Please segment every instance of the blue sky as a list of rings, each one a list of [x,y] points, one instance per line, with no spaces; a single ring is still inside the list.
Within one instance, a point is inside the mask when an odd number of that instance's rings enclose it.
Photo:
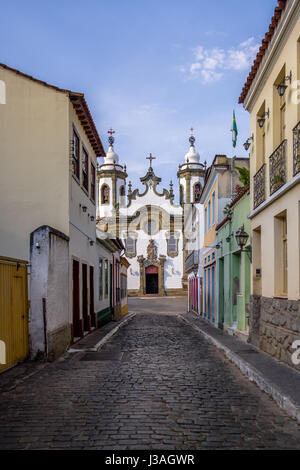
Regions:
[[[50,83],[76,91],[84,92],[104,145],[107,149],[107,130],[112,126],[116,131],[115,149],[119,155],[121,163],[126,163],[130,179],[135,187],[146,172],[148,161],[144,160],[151,152],[156,157],[153,166],[158,176],[163,177],[163,186],[167,187],[171,178],[177,184],[177,169],[188,149],[189,128],[194,126],[197,146],[202,161],[210,163],[216,153],[247,156],[242,144],[249,136],[249,116],[237,102],[255,53],[268,27],[277,2],[273,0],[212,0],[208,2],[203,0],[51,0],[46,1],[0,0],[1,14],[0,44],[1,50],[0,61]],[[237,148],[233,150],[230,133],[233,107],[235,109],[239,133]]]

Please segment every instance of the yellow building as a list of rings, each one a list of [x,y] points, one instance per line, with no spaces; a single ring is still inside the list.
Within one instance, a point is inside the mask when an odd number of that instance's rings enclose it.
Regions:
[[[216,228],[219,223],[224,219],[224,210],[227,205],[230,204],[235,193],[236,184],[240,184],[238,168],[249,168],[249,159],[233,157],[229,158],[225,155],[216,155],[212,164],[207,173],[205,183],[201,195],[200,203],[203,204],[204,212],[204,244],[202,252],[203,278],[203,315],[209,320],[217,326],[221,326],[218,319],[218,300],[217,267],[217,251],[216,247],[217,243]]]
[[[292,359],[294,341],[300,339],[300,145],[300,96],[299,92],[300,68],[300,2],[297,0],[279,1],[268,31],[265,36],[239,100],[250,114],[250,129],[251,211],[250,215],[253,247],[251,316],[250,321],[250,340],[264,351],[294,367]]]
[[[97,157],[104,154],[102,144],[83,94],[59,88],[0,63],[1,98],[0,103],[0,144],[1,166],[0,203],[1,222],[0,231],[0,253],[4,263],[10,263],[14,268],[13,278],[19,276],[21,263],[12,259],[24,260],[22,266],[30,264],[28,271],[30,309],[29,314],[29,337],[32,356],[43,356],[54,358],[65,350],[72,340],[97,326],[96,315],[99,302],[94,293],[98,291],[98,248],[96,244],[96,223],[97,189],[96,185]],[[0,340],[13,344],[15,339],[7,333],[3,338],[4,327],[11,332],[15,331],[17,324],[6,324],[14,307],[13,303],[0,312]],[[17,290],[13,281],[11,291],[0,292],[7,298],[13,298],[25,292],[25,288]],[[27,305],[26,301],[23,327],[18,328],[25,332],[22,342],[28,342]],[[11,365],[21,358],[16,356],[11,358]]]

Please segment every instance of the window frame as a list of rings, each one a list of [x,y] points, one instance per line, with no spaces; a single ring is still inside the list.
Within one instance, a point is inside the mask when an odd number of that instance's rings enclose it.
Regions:
[[[90,188],[90,198],[95,204],[96,198],[96,169],[95,164],[94,164],[91,159],[91,169]]]
[[[72,175],[76,180],[79,184],[80,182],[80,153],[81,141],[80,136],[77,130],[73,124],[72,131],[73,129],[72,142]],[[76,154],[75,147],[74,143],[76,139],[78,146],[77,144],[76,149],[78,150],[78,154],[76,158]],[[76,173],[74,170],[74,161],[78,171]]]
[[[82,177],[82,187],[88,195],[89,193],[89,155],[84,145],[82,145],[82,167],[81,171]],[[84,171],[84,161],[86,164],[86,174]],[[86,180],[86,184],[85,186],[85,182]]]
[[[103,272],[103,268],[104,264],[103,261],[105,261],[101,258],[99,258],[99,266],[98,264],[99,270],[99,281],[98,292],[99,300],[103,300],[104,298],[104,292],[103,277],[104,279]]]

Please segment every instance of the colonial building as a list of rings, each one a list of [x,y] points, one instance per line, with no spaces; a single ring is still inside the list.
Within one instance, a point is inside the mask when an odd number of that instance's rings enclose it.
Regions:
[[[151,155],[147,158],[150,164],[146,173],[140,180],[145,189],[141,192],[137,189],[133,189],[130,181],[126,192],[126,168],[119,163],[119,158],[114,149],[113,131],[108,131],[112,134],[109,138],[109,148],[103,163],[99,168],[98,175],[99,199],[101,203],[98,214],[98,226],[123,239],[126,249],[126,256],[130,261],[130,268],[128,272],[128,291],[130,295],[140,296],[145,295],[163,295],[182,294],[186,288],[186,277],[184,269],[184,264],[189,244],[190,232],[185,226],[185,217],[189,212],[190,204],[198,204],[204,180],[205,170],[195,149],[195,137],[190,137],[190,149],[185,158],[185,163],[180,166],[178,173],[180,188],[180,203],[175,205],[172,180],[168,189],[158,189],[161,179],[154,172],[152,163],[156,158]]]
[[[0,233],[0,284],[1,298],[5,299],[5,305],[0,312],[0,340],[5,342],[7,347],[6,368],[25,358],[30,352],[32,357],[40,356],[53,359],[66,350],[70,343],[98,326],[102,319],[98,313],[103,307],[99,298],[99,260],[103,255],[103,250],[96,241],[97,182],[96,178],[97,158],[105,153],[87,103],[83,94],[59,88],[0,63],[0,81],[4,84],[5,102],[1,105],[0,122],[1,170],[0,201],[1,222]],[[122,249],[122,244],[114,248],[118,255]],[[113,263],[113,258],[105,255],[104,260]]]
[[[298,0],[280,0],[277,7],[239,100],[250,114],[250,131],[251,211],[250,215],[253,246],[253,259],[251,277],[251,291],[252,297],[250,323],[250,340],[264,351],[294,367],[299,367],[292,363],[293,343],[300,338],[300,163],[300,102],[299,98],[300,62],[300,4]]]
[[[217,238],[217,261],[218,309],[218,321],[219,325],[223,325],[223,329],[229,333],[237,336],[246,342],[248,338],[248,333],[250,309],[250,277],[251,253],[250,220],[247,218],[250,211],[250,200],[249,187],[241,187],[236,196],[230,204],[222,221],[216,228]],[[240,232],[245,237],[242,241],[244,244],[241,249],[239,236]]]
[[[230,204],[235,193],[235,189],[239,182],[240,175],[237,168],[249,168],[249,159],[235,157],[229,158],[225,155],[216,155],[212,164],[207,173],[205,184],[201,194],[200,201],[204,208],[204,244],[202,252],[203,278],[203,314],[206,318],[217,326],[223,326],[219,323],[218,310],[218,299],[219,295],[217,279],[217,252],[216,247],[217,243],[216,232],[216,227],[224,218],[224,210],[228,204]]]

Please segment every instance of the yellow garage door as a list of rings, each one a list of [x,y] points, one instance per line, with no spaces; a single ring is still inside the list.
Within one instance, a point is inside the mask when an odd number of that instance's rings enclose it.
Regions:
[[[8,258],[0,257],[0,371],[12,366],[17,363],[23,361],[28,355],[29,350],[28,331],[28,307],[27,284],[27,262]]]

